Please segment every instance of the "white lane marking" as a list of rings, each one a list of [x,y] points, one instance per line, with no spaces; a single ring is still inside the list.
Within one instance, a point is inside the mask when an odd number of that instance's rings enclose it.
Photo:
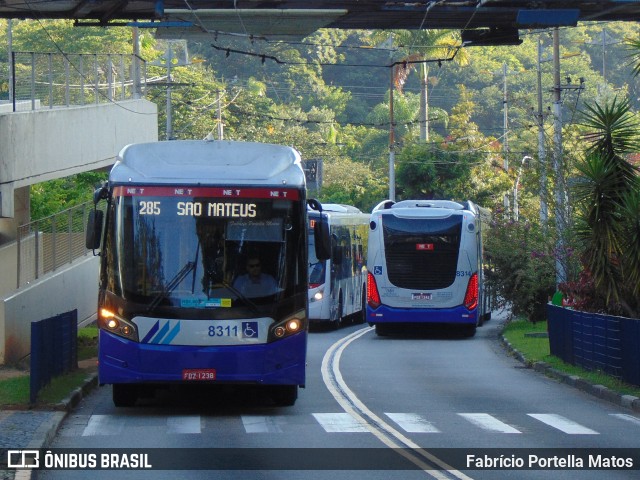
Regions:
[[[201,416],[175,416],[167,417],[166,422],[168,434],[197,434],[201,433]]]
[[[325,385],[339,405],[350,415],[367,426],[370,432],[384,444],[393,449],[420,468],[428,475],[439,480],[449,480],[447,473],[463,480],[472,480],[470,477],[450,466],[428,451],[421,448],[371,411],[360,400],[349,388],[344,381],[339,368],[340,359],[343,352],[349,344],[375,329],[371,327],[365,327],[337,341],[328,349],[323,358],[321,369],[323,381]],[[445,473],[433,469],[433,464],[445,470]],[[407,448],[412,449],[409,453]],[[397,441],[392,440],[393,436]]]
[[[568,434],[582,434],[597,435],[599,433],[570,420],[558,414],[526,414],[550,426]]]
[[[430,422],[418,414],[408,413],[385,413],[388,417],[396,423],[404,430],[409,433],[440,433],[440,431]]]
[[[352,416],[347,413],[313,413],[313,415],[327,433],[362,433],[360,432],[368,433],[369,429]]]
[[[513,427],[486,413],[459,413],[459,415],[466,419],[475,425],[483,429],[496,432],[513,434],[512,433],[520,434],[521,432]]]
[[[612,416],[629,422],[632,423],[637,426],[640,426],[640,419],[632,415],[624,414],[609,414]]]
[[[241,417],[246,433],[282,433],[283,431],[280,425],[279,417],[275,417],[251,415],[244,415]]]
[[[82,436],[114,435],[118,435],[123,431],[127,417],[108,415],[92,415],[89,419],[87,425],[83,431]]]

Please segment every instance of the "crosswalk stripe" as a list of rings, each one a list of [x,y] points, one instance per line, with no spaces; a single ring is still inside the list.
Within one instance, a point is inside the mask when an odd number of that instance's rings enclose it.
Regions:
[[[167,427],[167,433],[172,434],[197,434],[201,433],[201,416],[176,416],[174,417],[168,417],[166,421]]]
[[[459,413],[459,415],[466,419],[475,425],[483,429],[503,433],[521,433],[520,431],[494,417],[485,413]]]
[[[121,417],[110,415],[91,415],[87,424],[81,436],[115,435],[120,434],[124,429],[127,417]]]
[[[353,433],[370,432],[364,425],[357,421],[350,415],[347,413],[313,413],[314,418],[318,421],[325,431],[329,433]]]
[[[241,417],[246,433],[282,433],[282,429],[279,423],[279,417],[248,415],[244,415]]]
[[[120,435],[128,428],[146,428],[152,426],[156,428],[164,424],[168,434],[200,434],[205,426],[200,415],[158,416],[146,416],[132,419],[128,416],[94,414],[71,426],[78,433],[85,437],[96,436]],[[347,413],[311,413],[314,418],[327,433],[365,433],[370,431],[367,426],[359,422]],[[416,413],[385,412],[385,415],[407,433],[441,433],[441,430],[424,416]],[[283,433],[283,427],[289,420],[281,415],[240,415],[246,433]],[[526,415],[566,434],[579,435],[596,435],[600,433],[558,414],[528,413]],[[490,432],[513,434],[523,432],[487,413],[456,413],[477,427]],[[627,414],[609,413],[610,417],[618,418],[634,426],[640,427],[640,418]]]
[[[616,417],[639,426],[640,426],[640,418],[627,414],[610,414],[610,416]]]
[[[427,420],[418,414],[406,413],[384,413],[386,415],[408,433],[439,433],[440,431]]]
[[[591,435],[599,433],[570,420],[558,414],[526,414],[550,426],[568,434],[587,434]]]

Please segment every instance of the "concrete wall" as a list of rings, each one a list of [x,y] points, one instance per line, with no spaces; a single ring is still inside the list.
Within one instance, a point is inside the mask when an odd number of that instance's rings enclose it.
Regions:
[[[15,242],[0,247],[0,263],[1,267],[0,278],[0,299],[8,295],[16,290],[17,284],[17,245]]]
[[[0,217],[14,217],[14,189],[53,179],[110,166],[121,148],[130,143],[158,140],[157,105],[146,100],[141,99],[78,107],[41,110],[0,114]]]
[[[10,364],[18,362],[30,354],[31,342],[31,322],[37,321],[72,310],[78,309],[78,323],[94,319],[96,315],[99,272],[99,257],[91,256],[76,262],[39,280],[9,296],[0,300],[0,325],[5,325],[0,330],[0,364]]]
[[[142,99],[70,108],[61,108],[9,113],[0,108],[0,246],[0,353],[0,364],[17,362],[30,354],[30,323],[77,308],[79,322],[93,317],[96,311],[98,283],[98,259],[90,256],[63,267],[33,282],[27,287],[16,290],[17,255],[15,244],[8,243],[15,239],[18,224],[28,223],[28,203],[23,201],[28,198],[29,186],[44,181],[111,166],[121,148],[129,143],[158,141],[157,104]]]

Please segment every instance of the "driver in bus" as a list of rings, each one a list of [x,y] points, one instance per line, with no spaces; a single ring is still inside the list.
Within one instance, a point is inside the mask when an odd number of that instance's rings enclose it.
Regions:
[[[233,287],[244,296],[249,298],[256,297],[261,297],[275,294],[277,291],[277,283],[273,276],[262,272],[262,265],[258,256],[251,256],[247,258],[246,267],[247,273],[239,276],[233,281]]]

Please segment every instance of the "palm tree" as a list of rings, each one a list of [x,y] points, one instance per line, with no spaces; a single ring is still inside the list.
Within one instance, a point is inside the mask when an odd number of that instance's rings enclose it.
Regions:
[[[468,55],[465,50],[461,49],[461,43],[456,37],[456,33],[449,30],[419,30],[415,31],[403,30],[375,31],[371,38],[374,43],[387,42],[390,35],[398,49],[400,57],[394,65],[391,77],[393,85],[400,93],[410,73],[415,69],[419,72],[421,89],[420,108],[420,139],[425,142],[429,140],[429,115],[428,92],[427,88],[429,75],[429,62],[436,62],[440,65],[444,61],[453,60],[462,65],[468,63]]]
[[[627,155],[640,151],[639,131],[636,117],[631,113],[628,99],[620,102],[617,98],[605,105],[588,105],[583,124],[592,131],[585,137],[591,143],[582,162],[576,166],[581,176],[573,189],[576,197],[577,211],[575,231],[582,248],[583,265],[593,279],[597,294],[603,298],[608,308],[614,309],[617,304],[628,316],[638,316],[640,305],[640,192],[640,179],[637,168],[626,159]]]

